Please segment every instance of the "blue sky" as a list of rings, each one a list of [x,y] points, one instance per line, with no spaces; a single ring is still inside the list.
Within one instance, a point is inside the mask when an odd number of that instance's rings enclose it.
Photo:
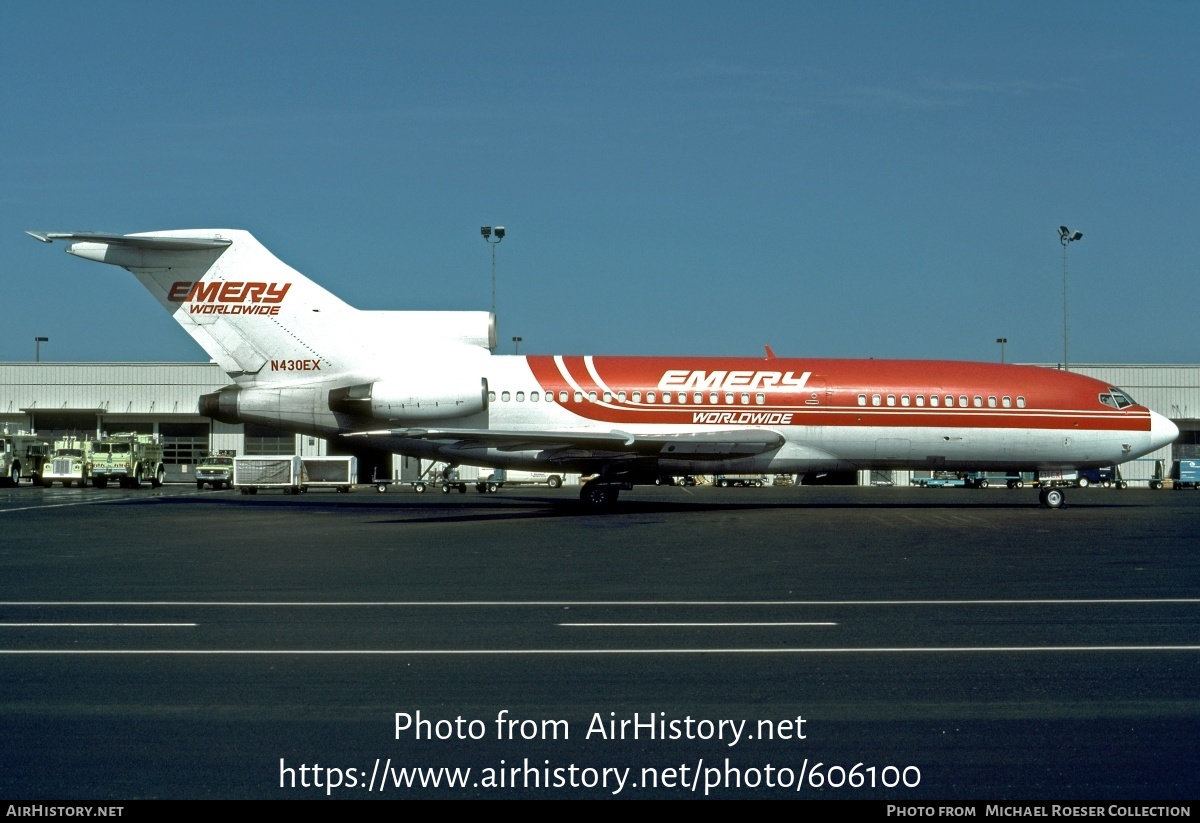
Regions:
[[[488,309],[491,258],[478,226],[504,224],[509,234],[496,251],[501,352],[520,334],[523,353],[759,355],[765,343],[782,355],[998,359],[997,337],[1008,337],[1008,360],[1054,363],[1062,357],[1062,253],[1056,230],[1062,223],[1086,235],[1069,249],[1070,360],[1077,363],[1198,363],[1197,198],[1200,187],[1200,4],[1183,0],[973,3],[951,2],[265,3],[234,3],[7,3],[0,7],[0,270],[7,308],[0,360],[31,360],[40,334],[43,360],[202,360],[206,357],[126,272],[71,257],[22,235],[24,229],[134,232],[189,227],[248,229],[284,260],[360,308]]]

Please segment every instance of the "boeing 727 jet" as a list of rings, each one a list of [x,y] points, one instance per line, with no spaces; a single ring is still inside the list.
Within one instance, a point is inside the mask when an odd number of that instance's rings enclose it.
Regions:
[[[1159,449],[1177,438],[1177,426],[1117,388],[1083,375],[1041,367],[946,361],[725,357],[496,356],[495,317],[488,312],[356,310],[275,257],[248,232],[237,230],[176,230],[131,235],[29,232],[41,242],[70,241],[69,254],[129,269],[232,379],[235,384],[199,399],[200,413],[226,422],[251,422],[322,437],[357,436],[395,453],[459,464],[594,475],[581,489],[581,501],[594,508],[609,505],[622,490],[670,475],[706,473],[776,473],[876,469],[1060,472],[1116,465]],[[1064,501],[1062,489],[1042,487],[1041,504],[1057,509]],[[386,328],[388,349],[363,333]]]

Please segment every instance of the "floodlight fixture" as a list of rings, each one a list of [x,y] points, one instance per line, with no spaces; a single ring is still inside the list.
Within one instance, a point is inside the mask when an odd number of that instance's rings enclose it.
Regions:
[[[1066,226],[1059,227],[1060,242],[1063,248],[1063,345],[1064,351],[1062,368],[1069,371],[1068,342],[1067,279],[1067,248],[1070,243],[1081,239],[1084,234],[1080,231],[1072,231]]]
[[[481,234],[483,238],[491,247],[492,279],[492,314],[495,315],[496,309],[495,257],[495,246],[500,243],[506,235],[506,229],[502,226],[496,226],[494,229],[490,226],[481,226]]]

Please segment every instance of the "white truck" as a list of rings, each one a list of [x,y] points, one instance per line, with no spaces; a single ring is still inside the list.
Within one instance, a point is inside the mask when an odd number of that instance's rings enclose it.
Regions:
[[[280,489],[286,494],[298,494],[306,490],[308,479],[303,458],[294,455],[290,456],[242,456],[233,458],[233,486],[243,494],[250,495],[256,494],[260,489]]]
[[[45,462],[51,453],[50,442],[30,432],[20,432],[12,434],[5,431],[0,437],[0,481],[11,486],[18,485],[22,477],[30,477],[38,483]]]
[[[155,488],[162,486],[165,478],[165,468],[163,462],[163,446],[156,435],[126,432],[114,434],[91,443],[87,467],[93,487],[106,488],[110,480],[118,480],[122,488],[140,488],[146,480]]]
[[[494,492],[506,485],[518,486],[545,485],[552,489],[560,488],[563,484],[563,476],[557,473],[516,470],[496,469],[486,476],[481,476],[476,483],[476,490],[482,493]]]
[[[90,451],[90,441],[73,436],[54,441],[53,454],[44,462],[41,474],[41,484],[49,489],[55,482],[61,482],[65,488],[75,484],[82,488],[86,485],[89,479],[87,464]]]

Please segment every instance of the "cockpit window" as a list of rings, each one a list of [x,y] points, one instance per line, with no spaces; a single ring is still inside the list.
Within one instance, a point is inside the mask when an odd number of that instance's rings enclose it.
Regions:
[[[1122,409],[1136,404],[1129,395],[1122,391],[1111,386],[1106,393],[1102,393],[1099,397],[1101,403],[1107,406],[1117,409]]]

